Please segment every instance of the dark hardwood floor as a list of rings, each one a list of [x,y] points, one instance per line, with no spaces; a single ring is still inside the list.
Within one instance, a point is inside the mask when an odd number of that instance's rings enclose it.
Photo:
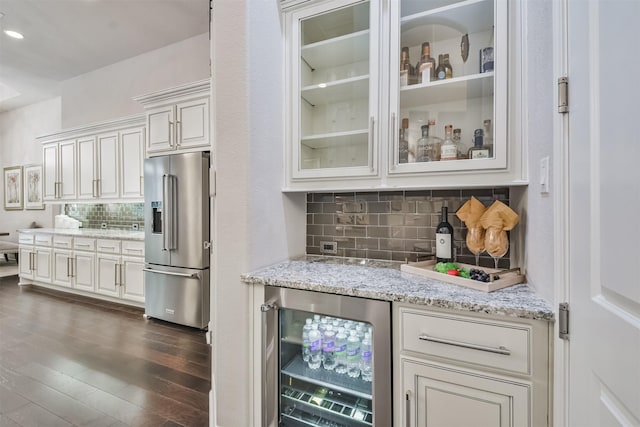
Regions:
[[[35,288],[19,288],[16,276],[0,278],[0,427],[29,426],[39,427],[62,426],[208,426],[208,395],[210,388],[210,347],[206,344],[204,332],[155,320],[146,321],[142,318],[143,310],[93,299]]]

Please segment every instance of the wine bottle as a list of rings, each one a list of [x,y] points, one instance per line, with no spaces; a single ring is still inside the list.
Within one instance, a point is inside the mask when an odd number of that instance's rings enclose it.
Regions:
[[[447,219],[448,211],[447,207],[443,205],[441,215],[441,220],[436,229],[436,258],[437,262],[454,262],[453,237],[453,228]]]

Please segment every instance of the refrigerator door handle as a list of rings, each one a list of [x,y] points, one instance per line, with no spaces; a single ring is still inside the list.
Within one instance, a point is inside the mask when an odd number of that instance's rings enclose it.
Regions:
[[[200,274],[196,273],[181,273],[165,271],[151,269],[149,268],[144,268],[141,270],[148,272],[162,274],[166,275],[183,277],[190,278],[198,278]]]
[[[166,174],[163,174],[162,179],[162,210],[161,214],[162,230],[162,251],[168,251],[170,248],[169,238],[171,225],[170,226],[167,209],[170,209],[169,190],[170,176]]]

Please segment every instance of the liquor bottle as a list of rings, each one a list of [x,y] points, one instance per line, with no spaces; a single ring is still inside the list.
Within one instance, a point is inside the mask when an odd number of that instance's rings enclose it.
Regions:
[[[445,125],[445,138],[442,144],[441,149],[441,161],[448,160],[456,160],[457,158],[458,146],[454,142],[452,138],[452,125]]]
[[[449,61],[449,54],[444,54],[443,56],[445,71],[445,78],[447,79],[452,78],[452,67]]]
[[[447,207],[443,205],[441,215],[441,220],[436,229],[436,258],[437,262],[454,262],[453,239],[453,228],[447,219],[448,211]]]
[[[433,153],[432,148],[429,144],[429,125],[421,125],[422,137],[416,142],[416,162],[427,162],[432,160]]]
[[[484,147],[484,133],[482,129],[476,129],[474,132],[474,136],[473,140],[474,144],[468,151],[468,159],[480,159],[487,158],[491,157],[489,149]]]
[[[434,59],[430,57],[430,46],[429,42],[423,42],[422,45],[422,49],[421,58],[416,67],[417,83],[426,83],[435,80],[435,71],[436,65]]]
[[[446,77],[446,68],[444,63],[444,59],[442,54],[438,54],[438,65],[436,69],[435,76],[436,80],[444,80]]]
[[[400,67],[400,85],[403,86],[411,85],[416,83],[416,75],[415,70],[409,59],[409,48],[404,46],[401,50]]]
[[[463,159],[467,158],[467,152],[466,147],[463,146],[462,142],[461,133],[461,129],[459,128],[455,128],[457,129],[453,129],[453,141],[454,143],[457,147],[458,152],[457,157],[459,159]]]
[[[404,118],[402,121],[402,126],[399,131],[399,141],[398,145],[399,155],[398,159],[399,163],[408,163],[409,159],[409,154],[408,131],[409,124],[408,122],[408,118]]]

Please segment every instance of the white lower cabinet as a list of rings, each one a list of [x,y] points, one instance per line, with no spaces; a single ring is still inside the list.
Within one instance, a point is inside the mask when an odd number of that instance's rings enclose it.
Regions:
[[[394,365],[394,387],[399,391],[395,396],[395,424],[409,427],[472,426],[476,427],[547,426],[550,407],[551,347],[550,336],[551,324],[546,321],[467,313],[398,303],[393,306],[395,360]]]
[[[443,365],[434,365],[403,359],[401,363],[403,385],[405,386],[405,421],[411,426],[453,426],[498,427],[527,426],[530,418],[529,409],[530,385],[511,381]]]
[[[31,233],[20,233],[20,272],[21,284],[35,284],[58,289],[62,288],[91,293],[97,297],[103,296],[124,302],[133,302],[137,305],[144,304],[144,242],[112,239],[99,239],[58,235],[38,239]],[[35,245],[51,243],[53,240],[53,249]]]

